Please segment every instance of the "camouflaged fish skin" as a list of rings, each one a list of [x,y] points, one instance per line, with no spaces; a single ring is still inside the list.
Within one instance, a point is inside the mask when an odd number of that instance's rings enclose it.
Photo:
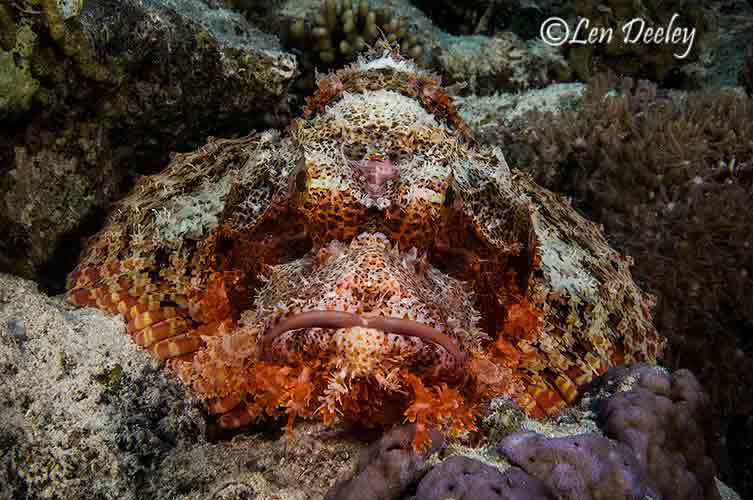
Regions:
[[[350,66],[321,78],[302,115],[285,133],[267,132],[238,139],[212,139],[197,152],[177,155],[162,173],[142,179],[129,195],[114,206],[104,229],[90,240],[67,284],[70,302],[124,315],[132,339],[164,360],[205,399],[224,427],[239,427],[263,417],[286,415],[291,426],[297,417],[382,424],[407,420],[417,423],[416,445],[425,444],[430,427],[458,435],[473,429],[476,410],[485,399],[509,394],[532,416],[544,417],[577,400],[581,387],[613,365],[625,362],[655,362],[666,344],[651,324],[652,297],[635,286],[629,271],[631,260],[609,247],[598,227],[579,215],[564,199],[538,186],[525,174],[509,169],[501,150],[477,144],[437,79],[389,49],[380,49]]]

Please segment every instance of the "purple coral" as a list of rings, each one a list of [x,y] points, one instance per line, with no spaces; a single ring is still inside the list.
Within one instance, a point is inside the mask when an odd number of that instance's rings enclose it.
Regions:
[[[417,487],[416,500],[512,500],[562,498],[584,500],[652,498],[666,500],[719,500],[720,496],[715,480],[713,464],[707,455],[700,422],[709,400],[694,376],[688,370],[679,370],[671,375],[656,366],[638,364],[615,367],[594,381],[584,398],[583,409],[593,409],[606,436],[594,433],[563,437],[549,437],[533,432],[518,432],[507,436],[494,449],[514,466],[504,472],[491,465],[463,456],[449,458],[427,473]],[[415,429],[413,425],[394,429],[362,454],[357,475],[349,481],[335,485],[326,498],[331,500],[371,498],[384,500],[400,498],[421,476],[427,457],[441,446],[437,435],[430,451],[421,455],[415,454],[410,445]]]
[[[608,436],[626,444],[633,452],[641,466],[648,474],[665,500],[720,499],[716,486],[714,464],[706,454],[706,447],[700,421],[708,405],[708,398],[695,378],[689,370],[679,370],[670,375],[655,367],[637,365],[613,370],[607,373],[603,381],[596,380],[596,387],[602,382],[613,386],[625,385],[633,378],[636,382],[630,390],[616,393],[598,402],[598,415],[600,424]]]
[[[641,498],[646,495],[667,500],[716,500],[720,497],[715,481],[713,461],[706,455],[706,447],[700,423],[709,401],[695,377],[688,370],[678,370],[672,376],[656,366],[638,364],[613,368],[593,382],[586,399],[596,412],[598,423],[608,437],[591,434],[558,438],[549,438],[532,432],[511,434],[501,442],[498,448],[512,463],[544,481],[554,494],[568,498]]]
[[[414,451],[412,443],[416,431],[415,424],[397,426],[361,453],[356,474],[349,480],[336,483],[327,493],[324,500],[387,500],[400,498],[408,486],[416,481],[426,468],[426,459],[445,445],[440,433],[432,432],[431,436],[432,442],[428,449],[420,454]]]
[[[520,467],[529,474],[541,480],[557,498],[563,498],[584,500],[611,499],[642,499],[647,497],[660,498],[653,486],[651,481],[626,445],[605,438],[596,434],[585,434],[574,436],[552,438],[532,432],[520,432],[511,435],[501,441],[497,449],[514,464]]]
[[[543,482],[517,467],[511,467],[503,473],[498,468],[473,459],[461,456],[454,456],[444,461],[432,469],[419,484],[415,500],[546,500],[553,499]]]

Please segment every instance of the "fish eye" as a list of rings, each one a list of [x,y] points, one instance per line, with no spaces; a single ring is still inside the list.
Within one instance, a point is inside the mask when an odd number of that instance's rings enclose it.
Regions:
[[[358,143],[354,143],[352,144],[348,144],[343,147],[343,152],[346,158],[353,161],[358,161],[362,159],[366,156],[367,152],[367,148],[364,144]]]
[[[412,154],[409,150],[404,148],[400,148],[393,151],[389,153],[389,159],[395,164],[400,164],[406,162]]]

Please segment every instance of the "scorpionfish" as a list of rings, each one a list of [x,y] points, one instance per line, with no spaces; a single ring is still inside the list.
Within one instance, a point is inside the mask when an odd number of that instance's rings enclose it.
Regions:
[[[129,337],[162,360],[204,400],[224,428],[239,428],[263,418],[286,417],[290,427],[297,418],[382,425],[408,420],[418,425],[414,446],[426,444],[431,427],[456,436],[471,431],[483,402],[502,395],[513,399],[532,417],[546,417],[576,401],[583,386],[615,363],[656,361],[665,344],[651,324],[652,297],[638,289],[630,275],[631,260],[609,247],[598,227],[579,215],[564,199],[538,186],[525,174],[509,167],[500,149],[478,144],[438,79],[389,48],[380,47],[350,66],[321,77],[302,114],[284,133],[269,131],[236,139],[213,139],[194,153],[176,154],[163,172],[140,179],[130,194],[113,206],[104,228],[87,242],[78,265],[68,278],[68,300],[76,305],[95,307],[125,317]]]

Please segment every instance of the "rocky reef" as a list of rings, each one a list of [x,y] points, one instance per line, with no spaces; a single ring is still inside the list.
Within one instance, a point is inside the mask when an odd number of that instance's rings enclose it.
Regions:
[[[584,498],[728,499],[753,494],[753,363],[750,205],[753,186],[753,54],[753,3],[741,0],[650,2],[531,0],[510,1],[336,0],[16,0],[0,4],[0,272],[0,316],[0,498],[350,499],[443,499]],[[539,26],[549,16],[614,28],[637,15],[655,27],[673,22],[698,28],[687,58],[674,57],[687,46],[613,43],[553,48],[539,40]]]
[[[656,82],[664,82],[672,78],[678,81],[684,78],[680,71],[681,67],[698,59],[703,51],[711,24],[703,3],[693,0],[665,3],[658,2],[632,3],[617,1],[602,1],[580,0],[575,2],[576,15],[579,21],[586,18],[588,25],[580,30],[580,38],[584,40],[588,29],[612,29],[616,35],[604,43],[572,45],[568,52],[568,61],[580,79],[585,80],[607,69],[626,75],[638,75]],[[688,37],[675,43],[636,43],[636,38],[640,39],[641,32],[646,26],[654,29],[674,26],[686,28]],[[579,30],[575,23],[572,27],[573,33]],[[627,24],[638,18],[639,23]]]
[[[91,0],[86,2],[22,1],[0,4],[0,207],[0,268],[24,276],[42,279],[50,286],[61,277],[57,266],[76,257],[78,241],[101,218],[112,200],[130,186],[134,177],[152,172],[164,165],[171,151],[193,149],[210,135],[246,132],[251,128],[274,125],[274,110],[285,110],[284,94],[296,71],[296,59],[283,51],[276,39],[252,26],[241,14],[225,9],[221,3],[196,0],[155,2]]]
[[[646,365],[618,368],[598,379],[579,405],[547,423],[529,419],[508,398],[490,402],[476,444],[447,443],[435,434],[432,446],[418,455],[411,446],[414,429],[400,426],[382,436],[353,426],[327,430],[322,424],[301,422],[289,436],[272,426],[259,426],[230,440],[217,440],[198,400],[135,344],[123,341],[124,322],[91,309],[75,309],[58,298],[42,294],[33,282],[0,274],[0,417],[5,424],[0,437],[3,465],[0,469],[0,494],[5,498],[144,498],[165,497],[178,499],[285,498],[395,498],[439,499],[452,490],[458,499],[555,498],[578,492],[577,498],[603,498],[598,492],[623,488],[628,499],[640,493],[655,492],[654,498],[739,498],[715,479],[699,434],[708,400],[689,372],[671,373]]]
[[[506,107],[496,108],[492,102],[506,104],[511,98],[503,96],[489,103],[475,99],[467,103],[469,111],[482,110],[491,117],[496,112],[499,122],[489,119],[477,128],[483,139],[502,146],[511,164],[529,170],[540,183],[571,197],[575,205],[602,224],[610,240],[636,259],[635,278],[658,297],[655,325],[670,340],[665,364],[675,369],[692,368],[711,395],[714,419],[707,436],[720,433],[728,438],[714,441],[712,455],[722,469],[746,478],[752,451],[744,444],[750,440],[752,405],[748,390],[753,356],[747,332],[753,318],[751,303],[749,220],[743,215],[750,204],[753,104],[739,89],[709,89],[689,93],[668,91],[646,81],[600,78],[592,81],[580,101],[552,87],[551,92],[563,96],[562,107],[538,105],[538,111],[518,115]],[[516,96],[519,108],[531,107],[528,97]],[[541,95],[530,94],[532,102],[542,102]]]
[[[439,28],[427,14],[406,0],[371,0],[360,2],[350,11],[341,6],[349,3],[335,0],[290,0],[268,14],[270,20],[290,48],[301,55],[302,63],[311,80],[312,65],[320,71],[332,68],[332,63],[351,60],[356,52],[353,48],[364,44],[358,41],[359,37],[366,42],[374,38],[368,33],[360,33],[372,24],[368,16],[374,17],[374,23],[383,27],[385,36],[399,43],[403,53],[412,57],[420,64],[439,72],[445,83],[462,83],[471,91],[482,94],[488,94],[500,89],[515,90],[539,86],[569,78],[572,73],[560,52],[536,39],[527,40],[512,31],[501,31],[494,37],[470,34],[462,35],[449,33]],[[341,19],[348,11],[354,19],[352,29]],[[331,21],[327,21],[327,9],[335,9]],[[303,40],[314,36],[315,43],[304,44]]]

